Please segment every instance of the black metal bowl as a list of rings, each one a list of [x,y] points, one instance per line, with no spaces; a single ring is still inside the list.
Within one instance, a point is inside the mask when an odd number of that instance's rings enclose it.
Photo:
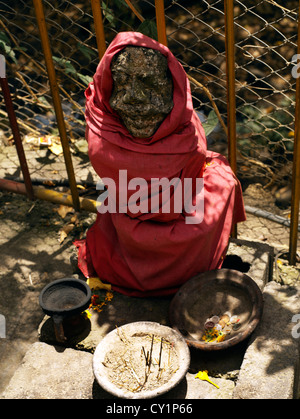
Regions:
[[[91,298],[91,288],[82,280],[71,278],[65,278],[56,280],[48,284],[41,292],[39,298],[39,303],[44,313],[50,316],[56,316],[67,317],[80,313],[89,307]]]

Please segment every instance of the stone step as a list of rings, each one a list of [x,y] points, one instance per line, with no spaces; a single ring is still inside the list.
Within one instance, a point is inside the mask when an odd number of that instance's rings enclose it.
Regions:
[[[251,337],[250,343],[246,351],[237,382],[233,395],[234,399],[291,399],[300,397],[299,390],[300,324],[300,285],[296,286],[283,286],[271,280],[265,287],[263,292],[264,302],[263,318]]]
[[[17,370],[11,380],[8,386],[0,398],[5,399],[110,399],[114,397],[102,389],[94,379],[92,367],[92,361],[93,355],[90,353],[69,348],[63,348],[58,346],[54,346],[41,342],[35,342],[27,352],[22,363]],[[162,396],[171,399],[201,399],[205,398],[214,399],[224,399],[231,398],[234,387],[233,381],[220,378],[214,378],[213,381],[221,388],[218,389],[209,383],[195,378],[195,374],[187,373],[186,377],[174,388]]]

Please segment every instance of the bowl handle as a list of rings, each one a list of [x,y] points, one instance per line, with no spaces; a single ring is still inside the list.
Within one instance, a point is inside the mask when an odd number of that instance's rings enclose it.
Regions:
[[[63,317],[58,315],[53,315],[52,319],[53,319],[54,328],[56,340],[59,342],[65,342],[67,339],[64,334],[63,323]]]

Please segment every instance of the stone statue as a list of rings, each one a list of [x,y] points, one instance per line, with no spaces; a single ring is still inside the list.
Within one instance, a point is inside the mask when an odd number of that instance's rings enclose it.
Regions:
[[[138,32],[120,32],[109,45],[86,92],[86,136],[91,164],[107,189],[105,196],[94,224],[88,231],[86,238],[75,243],[78,250],[78,266],[85,277],[99,277],[104,282],[111,284],[112,290],[136,297],[170,295],[175,293],[181,285],[199,273],[221,268],[225,256],[233,225],[245,219],[241,187],[225,157],[208,150],[204,130],[195,111],[188,78],[181,64],[167,47]],[[191,206],[185,207],[185,191],[189,191]],[[112,196],[114,205],[106,205]]]
[[[158,51],[152,49],[140,47],[127,47],[113,58],[111,68],[114,85],[110,103],[111,107],[117,112],[131,135],[141,138],[147,138],[153,135],[161,123],[173,108],[173,99],[172,101],[173,87],[172,79],[168,68],[167,59]]]

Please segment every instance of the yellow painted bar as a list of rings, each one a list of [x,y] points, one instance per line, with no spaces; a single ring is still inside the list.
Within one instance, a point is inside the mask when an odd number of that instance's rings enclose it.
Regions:
[[[61,193],[46,188],[33,186],[34,190],[35,197],[41,200],[51,201],[50,202],[68,206],[73,206],[73,200],[70,194]],[[80,204],[80,208],[83,210],[94,213],[97,213],[97,201],[85,198],[79,197]]]
[[[73,166],[66,129],[61,103],[56,75],[52,57],[52,55],[46,24],[42,0],[33,0],[36,16],[40,34],[41,41],[45,59],[54,107],[63,151],[65,163],[73,201],[73,205],[77,212],[80,210],[79,194],[78,193]]]
[[[97,41],[98,52],[100,60],[103,56],[106,50],[105,36],[103,23],[101,6],[100,1],[101,0],[91,0],[92,11],[94,20],[95,30],[96,41]]]
[[[289,241],[289,263],[294,266],[296,262],[297,249],[299,209],[300,191],[300,76],[296,80],[296,95],[295,118],[295,131],[294,140],[293,161],[292,184],[291,214],[290,236]],[[298,13],[298,45],[297,49],[298,57],[300,57],[300,18]],[[298,58],[297,65],[299,65],[300,58]],[[300,0],[299,3],[299,8],[298,12],[300,13]]]
[[[62,193],[49,189],[39,186],[33,186],[33,190],[35,198],[43,200],[62,205],[73,206],[73,200],[71,194]],[[0,189],[23,195],[26,195],[27,193],[26,187],[24,183],[14,181],[5,179],[0,179]],[[97,213],[97,207],[101,204],[94,200],[79,197],[81,209],[93,213]]]
[[[164,45],[167,46],[167,41],[166,30],[165,19],[164,4],[164,0],[155,0],[156,18],[158,37],[158,42],[159,42]]]

